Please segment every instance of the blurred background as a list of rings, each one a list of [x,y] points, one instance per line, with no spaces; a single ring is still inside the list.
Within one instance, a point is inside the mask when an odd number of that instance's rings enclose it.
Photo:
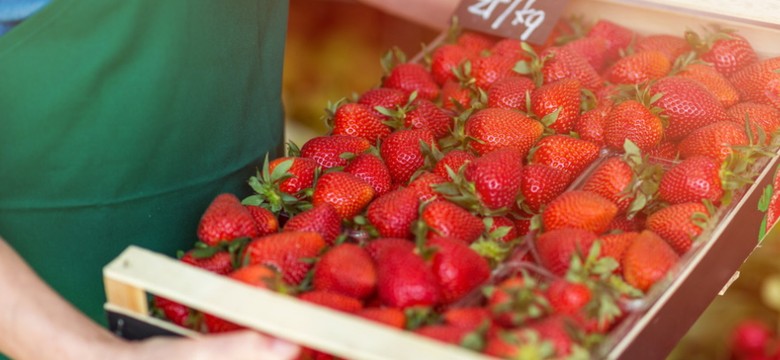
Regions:
[[[342,0],[291,0],[284,77],[284,100],[288,119],[286,136],[300,146],[308,139],[325,133],[326,129],[321,118],[328,103],[363,92],[377,85],[382,77],[381,56],[395,45],[411,56],[419,52],[423,43],[431,42],[440,32],[381,13],[354,1]],[[758,319],[776,331],[778,324],[778,308],[770,305],[780,303],[780,244],[776,241],[769,241],[756,250],[740,270],[740,276],[723,296],[717,296],[706,311],[680,342],[669,359],[731,359],[729,346],[732,329],[743,319]],[[751,238],[743,241],[756,241]]]

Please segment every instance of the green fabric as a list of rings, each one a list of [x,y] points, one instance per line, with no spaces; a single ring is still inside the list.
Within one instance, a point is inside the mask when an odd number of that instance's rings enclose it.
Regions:
[[[104,323],[102,268],[131,243],[171,255],[194,244],[197,219],[216,194],[229,191],[244,197],[249,191],[246,182],[267,152],[279,156],[283,134],[281,80],[288,1],[262,0],[57,0],[0,38],[0,234],[27,260],[45,281],[91,318]]]

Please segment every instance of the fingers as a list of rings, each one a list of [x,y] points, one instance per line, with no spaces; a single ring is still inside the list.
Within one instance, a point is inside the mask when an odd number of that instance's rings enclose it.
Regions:
[[[265,336],[253,331],[246,330],[204,337],[198,340],[204,342],[209,341],[214,342],[213,346],[216,346],[222,359],[233,359],[232,355],[237,359],[276,360],[296,359],[300,351],[300,347],[283,340]]]

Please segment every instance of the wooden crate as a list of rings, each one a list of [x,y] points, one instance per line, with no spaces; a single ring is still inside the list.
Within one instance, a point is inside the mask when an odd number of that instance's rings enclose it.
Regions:
[[[104,274],[107,296],[106,311],[123,324],[136,323],[146,324],[160,333],[195,337],[200,335],[149,316],[148,294],[159,295],[245,326],[309,347],[350,359],[488,359],[482,355],[308,303],[262,289],[254,288],[136,247],[130,247],[104,268]],[[716,296],[732,282],[738,268],[759,244],[758,234],[763,215],[756,207],[763,190],[771,181],[779,159],[775,157],[763,162],[756,181],[728,208],[721,210],[719,224],[704,234],[707,239],[683,257],[672,278],[654,289],[640,307],[614,330],[602,346],[595,351],[594,356],[611,359],[660,359],[665,357]],[[705,24],[718,23],[737,30],[750,41],[761,57],[780,56],[780,26],[774,16],[780,13],[780,1],[756,1],[746,4],[723,0],[709,1],[705,10],[698,9],[701,3],[690,0],[653,0],[631,1],[609,0],[573,0],[566,11],[571,14],[583,14],[589,19],[605,18],[645,34],[660,33],[680,35],[687,29],[700,30]],[[780,238],[780,227],[774,226],[764,238]]]

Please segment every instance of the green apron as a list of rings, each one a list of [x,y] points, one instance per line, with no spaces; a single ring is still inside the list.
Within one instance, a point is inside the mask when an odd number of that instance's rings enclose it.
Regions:
[[[281,0],[53,0],[49,5],[0,38],[0,233],[47,283],[88,316],[105,324],[102,305],[105,300],[101,269],[131,243],[173,256],[177,250],[190,248],[194,244],[197,222],[210,201],[220,192],[231,192],[243,197],[249,192],[247,181],[267,153],[278,157],[284,136],[281,91],[282,66],[288,2]]]

